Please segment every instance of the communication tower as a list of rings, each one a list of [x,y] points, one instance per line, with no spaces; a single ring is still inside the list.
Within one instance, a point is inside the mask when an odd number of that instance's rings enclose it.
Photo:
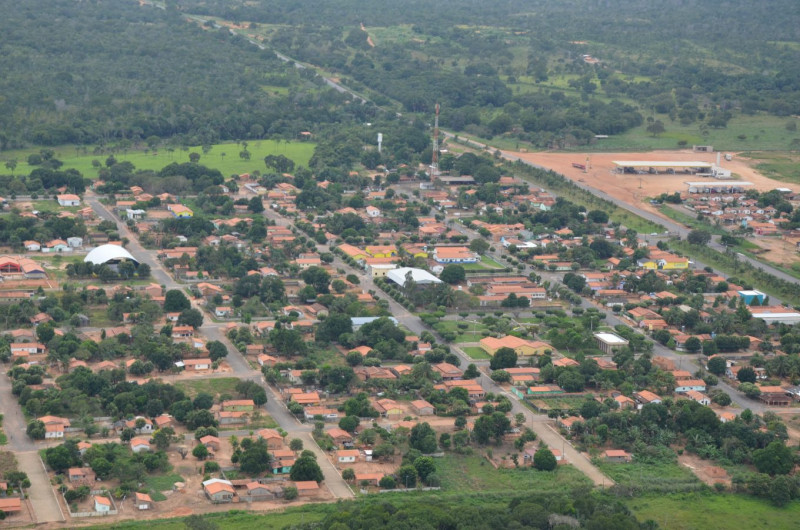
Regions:
[[[431,163],[432,174],[432,178],[435,178],[439,176],[439,143],[438,139],[439,131],[439,113],[440,107],[438,103],[435,106],[435,116],[433,136],[432,165]]]

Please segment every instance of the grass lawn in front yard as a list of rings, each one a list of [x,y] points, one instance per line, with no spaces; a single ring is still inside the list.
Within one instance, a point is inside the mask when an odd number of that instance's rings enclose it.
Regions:
[[[800,519],[800,503],[795,501],[782,508],[776,507],[764,500],[744,495],[704,493],[680,494],[638,497],[628,501],[627,505],[640,521],[653,520],[662,528],[674,530],[726,530],[732,528],[757,528],[762,530],[796,528]]]
[[[469,346],[460,348],[472,359],[479,360],[489,359],[492,357],[487,353],[482,348],[474,346]]]
[[[477,455],[457,455],[449,453],[437,461],[437,471],[441,476],[443,490],[449,492],[470,492],[474,491],[484,493],[517,491],[526,493],[568,491],[578,486],[590,484],[589,480],[579,471],[569,465],[561,466],[553,472],[538,471],[529,466],[512,469],[495,469],[484,457]]]

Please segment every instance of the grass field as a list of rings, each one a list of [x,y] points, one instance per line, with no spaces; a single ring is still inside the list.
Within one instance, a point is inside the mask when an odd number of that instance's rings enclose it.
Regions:
[[[717,129],[709,128],[701,131],[699,122],[684,126],[677,122],[671,122],[667,115],[656,115],[654,119],[661,120],[667,130],[656,138],[646,131],[647,123],[619,135],[598,141],[590,149],[600,151],[619,151],[665,149],[678,149],[678,141],[685,141],[689,149],[693,144],[712,145],[717,151],[782,150],[796,148],[794,141],[800,134],[786,129],[786,124],[789,118],[758,114],[753,116],[739,115],[730,120],[727,127]],[[585,151],[586,147],[581,147],[578,151]]]
[[[2,413],[1,415],[0,413],[0,445],[6,445],[8,442],[7,436],[2,429],[3,417]]]
[[[677,463],[660,463],[656,464],[632,462],[627,464],[617,463],[597,462],[597,467],[621,486],[633,488],[636,492],[663,492],[667,493],[694,490],[703,487],[702,483],[697,478],[688,468],[681,466]]]
[[[638,498],[628,501],[628,506],[640,521],[653,520],[662,528],[673,530],[724,530],[732,528],[784,529],[797,528],[800,520],[800,503],[794,502],[783,508],[777,508],[762,500],[748,496],[728,494],[723,495],[708,493],[692,493]]]
[[[442,489],[448,492],[466,492],[475,491],[485,493],[518,491],[523,493],[567,491],[575,487],[589,484],[588,478],[571,466],[563,466],[552,472],[537,471],[529,467],[517,469],[495,469],[485,458],[475,455],[454,455],[449,453],[437,461],[437,472],[442,476]]]
[[[184,478],[177,474],[171,472],[171,474],[152,476],[147,476],[144,481],[146,487],[150,489],[151,498],[156,502],[166,500],[166,496],[160,492],[171,490],[176,482],[183,482]]]
[[[234,377],[224,377],[220,378],[215,378],[177,381],[174,385],[188,394],[192,398],[201,392],[210,394],[216,397],[222,394],[236,395],[235,387],[240,380]]]
[[[484,337],[482,332],[488,329],[486,326],[480,323],[475,324],[471,322],[465,322],[469,326],[465,329],[460,329],[457,325],[461,322],[455,321],[441,321],[434,326],[437,332],[441,333],[448,332],[453,332],[457,334],[456,338],[453,342],[458,343],[471,343],[480,341]]]
[[[250,140],[246,149],[252,154],[250,160],[241,159],[238,154],[244,149],[235,143],[215,144],[207,154],[203,154],[201,146],[190,147],[186,150],[176,147],[172,153],[163,147],[154,152],[145,153],[144,150],[115,151],[114,156],[118,161],[130,161],[137,169],[148,170],[159,170],[173,162],[181,163],[189,162],[189,154],[195,152],[201,155],[199,163],[220,171],[226,176],[259,170],[263,172],[267,169],[262,159],[269,154],[283,155],[293,160],[296,165],[307,166],[316,144],[309,142],[280,142],[272,140]],[[96,155],[91,154],[91,148],[86,155],[80,147],[66,146],[54,148],[55,157],[64,163],[61,169],[73,168],[79,170],[84,176],[94,178],[97,174],[97,169],[93,167],[92,161],[97,160],[104,164],[109,152]],[[27,174],[36,167],[27,164],[27,156],[40,150],[36,148],[4,152],[0,161],[17,160],[18,164],[14,174]]]
[[[485,352],[482,348],[473,346],[460,348],[472,359],[479,360],[489,359],[492,357]]]
[[[493,259],[487,256],[482,256],[481,261],[477,263],[473,263],[463,264],[463,268],[467,271],[481,271],[486,270],[501,269],[505,267]]]
[[[323,520],[327,514],[336,510],[336,504],[319,504],[290,508],[283,512],[266,514],[255,514],[234,510],[209,514],[205,515],[205,519],[214,524],[214,528],[242,530],[277,530],[307,523],[313,523]],[[175,519],[163,519],[117,522],[112,526],[100,525],[90,528],[110,528],[128,530],[144,528],[159,530],[185,530],[184,517]]]
[[[757,162],[756,168],[766,176],[770,178],[795,184],[800,184],[800,154],[796,153],[785,153],[749,152],[742,155]]]

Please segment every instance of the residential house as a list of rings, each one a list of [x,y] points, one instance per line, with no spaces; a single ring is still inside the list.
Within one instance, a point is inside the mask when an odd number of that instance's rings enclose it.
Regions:
[[[319,484],[315,481],[295,481],[295,487],[298,491],[298,495],[302,497],[307,497],[314,496],[318,494],[320,490]]]
[[[204,482],[203,483],[204,494],[214,503],[228,503],[232,502],[235,495],[234,487],[230,481],[219,479],[211,479]]]
[[[69,482],[73,483],[78,482],[83,482],[88,481],[89,477],[89,470],[85,468],[79,467],[68,468],[67,474]]]
[[[685,396],[690,399],[702,405],[708,406],[711,404],[711,400],[704,394],[700,392],[694,390],[690,390],[685,392]]]
[[[697,379],[690,379],[686,380],[676,381],[675,393],[686,393],[692,390],[698,392],[706,392],[706,384],[703,380]]]
[[[130,442],[131,449],[133,453],[148,452],[151,450],[151,447],[148,439],[142,438],[133,438]]]
[[[112,503],[109,497],[102,496],[94,496],[94,509],[96,512],[105,513],[112,511]]]
[[[336,427],[328,430],[326,433],[333,441],[336,446],[342,448],[348,447],[352,447],[353,441],[353,436],[349,433],[340,428]]]
[[[265,428],[260,430],[256,433],[259,437],[265,441],[269,450],[283,449],[284,439],[276,429]]]
[[[81,201],[80,197],[76,195],[72,194],[62,194],[57,196],[57,199],[59,206],[66,207],[79,206]]]
[[[139,510],[148,510],[152,509],[154,504],[151,498],[148,494],[143,493],[135,492],[134,497],[134,506]]]
[[[255,402],[251,399],[243,399],[239,400],[226,400],[221,403],[221,409],[224,411],[240,411],[253,412],[255,408]]]
[[[200,444],[204,445],[208,450],[215,452],[219,451],[221,447],[221,441],[218,437],[211,435],[206,435],[199,439]]]
[[[425,400],[421,399],[420,400],[411,401],[411,406],[416,413],[421,416],[426,415],[434,415],[434,406]]]
[[[337,463],[341,464],[355,463],[361,453],[357,449],[345,449],[343,450],[338,450],[336,453]]]
[[[634,392],[634,398],[637,404],[637,409],[641,409],[644,405],[651,404],[662,404],[662,399],[651,391],[643,390],[638,392]]]
[[[197,371],[210,370],[212,365],[212,360],[205,358],[201,359],[184,359],[182,363],[186,371]]]
[[[603,452],[604,461],[608,462],[623,463],[628,463],[632,461],[632,455],[623,450],[610,449]]]

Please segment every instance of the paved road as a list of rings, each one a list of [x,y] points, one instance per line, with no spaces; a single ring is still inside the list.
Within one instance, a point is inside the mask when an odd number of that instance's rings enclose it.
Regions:
[[[682,224],[644,209],[635,204],[631,204],[610,195],[601,189],[595,188],[584,182],[571,181],[574,185],[616,205],[636,215],[654,223],[663,226],[669,232],[678,234],[681,238],[685,239],[691,229]],[[743,254],[738,254],[739,259],[776,277],[794,284],[798,279],[768,264],[749,257]],[[533,167],[547,171],[551,171],[552,169],[528,161],[513,152],[505,151],[500,151],[501,158],[513,162],[520,162]],[[726,249],[717,239],[713,239],[708,246],[713,249],[724,253]],[[491,147],[485,144],[471,140],[465,140],[469,145],[482,150]],[[450,138],[455,138],[454,134],[445,131],[441,133]],[[774,303],[783,303],[779,299],[772,297]],[[696,262],[698,268],[704,268],[704,264]],[[726,276],[723,272],[715,271],[721,275]],[[461,142],[465,141],[462,137]]]
[[[37,524],[49,522],[61,522],[65,520],[55,495],[55,491],[40,459],[38,451],[15,452],[19,469],[26,472],[32,485],[27,491],[31,505],[34,510]]]
[[[4,416],[3,423],[3,429],[8,439],[8,445],[1,448],[11,450],[16,456],[19,470],[26,472],[31,482],[31,487],[27,490],[37,523],[52,522],[60,522],[64,519],[53,489],[50,484],[50,479],[40,460],[37,444],[26,435],[26,424],[18,403],[11,391],[11,381],[4,372],[0,377],[0,402]]]
[[[204,323],[199,329],[206,338],[222,342],[227,347],[229,354],[225,360],[232,370],[234,375],[240,379],[253,381],[263,386],[267,393],[268,400],[265,406],[266,412],[287,432],[298,436],[307,435],[312,426],[300,423],[286,408],[282,400],[270,385],[266,384],[260,371],[252,369],[248,362],[223,332],[224,325],[214,323],[194,299],[191,304],[204,313]],[[152,277],[168,290],[174,289],[183,290],[185,286],[177,283],[157,259],[154,251],[143,248],[135,235],[128,230],[127,225],[114,216],[93,194],[87,193],[86,200],[100,218],[113,222],[117,225],[120,236],[128,238],[129,242],[126,248],[141,263],[147,263],[151,268]],[[326,467],[327,457],[323,457],[320,462],[325,478],[325,483],[337,498],[353,496],[352,492],[336,470],[331,466]],[[306,447],[324,456],[321,450],[309,435]],[[249,430],[244,431],[221,431],[221,436],[243,433],[238,435],[249,435]]]

